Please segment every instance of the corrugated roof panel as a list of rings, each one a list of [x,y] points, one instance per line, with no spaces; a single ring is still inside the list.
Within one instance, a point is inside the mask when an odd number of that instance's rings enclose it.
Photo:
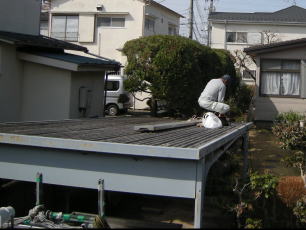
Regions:
[[[76,64],[81,65],[116,65],[120,66],[120,63],[118,62],[106,59],[102,59],[92,58],[84,56],[77,55],[66,53],[60,53],[40,52],[34,52],[36,53],[32,53],[32,54],[45,57],[59,60]]]

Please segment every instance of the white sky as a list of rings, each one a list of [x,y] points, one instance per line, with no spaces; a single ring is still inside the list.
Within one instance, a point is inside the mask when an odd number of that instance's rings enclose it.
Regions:
[[[294,0],[215,0],[215,5],[216,11],[221,12],[272,12],[291,6]],[[188,36],[188,27],[187,25],[189,17],[189,12],[190,0],[154,0],[181,14],[186,18],[181,19],[180,34],[184,36]],[[194,0],[195,24],[195,31],[196,35],[200,41],[204,41],[203,32],[205,29],[202,22],[205,22],[207,18],[207,8],[210,1],[206,2],[205,0]],[[296,4],[301,7],[306,8],[306,0],[295,0]]]

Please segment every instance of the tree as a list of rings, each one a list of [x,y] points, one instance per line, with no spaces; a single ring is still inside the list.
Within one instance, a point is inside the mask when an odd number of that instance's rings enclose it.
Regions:
[[[280,42],[281,40],[281,38],[280,38],[278,33],[270,31],[271,30],[265,30],[261,33],[263,33],[263,43],[265,44],[269,44],[277,42]]]
[[[252,58],[244,52],[241,50],[234,50],[233,53],[233,55],[235,59],[235,66],[239,71],[242,75],[243,74],[245,70],[253,80],[256,80],[256,76],[255,76],[253,71],[250,70],[250,66],[255,64]],[[263,44],[269,44],[281,41],[281,40],[278,33],[273,32],[269,30],[266,30],[262,31],[262,40]]]
[[[250,75],[253,80],[256,80],[256,76],[252,73],[254,72],[249,69],[250,68],[248,67],[255,63],[254,62],[251,57],[241,50],[234,50],[233,53],[233,55],[235,59],[235,66],[239,71],[242,75],[245,70],[249,75]]]

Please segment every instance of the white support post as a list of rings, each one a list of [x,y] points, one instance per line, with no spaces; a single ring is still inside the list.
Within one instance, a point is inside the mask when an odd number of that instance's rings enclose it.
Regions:
[[[195,199],[195,203],[194,222],[194,228],[202,228],[203,224],[203,217],[204,201],[205,191],[206,177],[205,158],[204,158],[198,162],[197,165],[197,175],[196,182]]]

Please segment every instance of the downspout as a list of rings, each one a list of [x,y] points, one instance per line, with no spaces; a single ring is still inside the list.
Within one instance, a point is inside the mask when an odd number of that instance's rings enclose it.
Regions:
[[[106,104],[107,90],[108,75],[111,73],[107,72],[106,72],[104,80],[105,81],[104,84],[104,93],[103,108],[102,117],[105,117],[105,111],[106,107],[105,109]]]
[[[224,20],[225,26],[225,36],[224,49],[227,50],[227,34],[226,36],[227,32],[227,20]]]
[[[210,47],[211,47],[211,23],[212,22],[208,21],[208,33],[207,46]]]
[[[143,7],[143,11],[142,24],[142,37],[146,34],[144,34],[145,20],[145,16],[146,18],[145,12],[146,4],[147,4],[145,0]]]

